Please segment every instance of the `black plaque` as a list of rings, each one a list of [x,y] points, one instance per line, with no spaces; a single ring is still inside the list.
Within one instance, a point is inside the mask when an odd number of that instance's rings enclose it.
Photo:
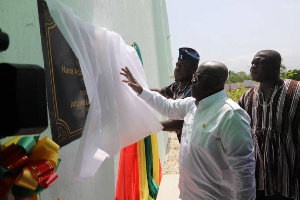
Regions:
[[[48,105],[52,136],[53,140],[61,146],[65,145],[80,137],[81,137],[85,123],[89,107],[89,102],[85,86],[79,61],[56,25],[49,12],[46,2],[43,0],[37,0],[38,4],[41,38],[44,62],[46,80]]]

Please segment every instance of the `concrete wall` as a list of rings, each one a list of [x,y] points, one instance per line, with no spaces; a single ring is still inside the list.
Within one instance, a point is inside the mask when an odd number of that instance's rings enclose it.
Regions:
[[[172,65],[167,14],[165,0],[128,0],[124,1],[120,0],[59,0],[73,9],[75,13],[83,19],[91,23],[107,28],[120,34],[128,45],[136,41],[141,50],[148,82],[150,87],[162,88],[171,82],[169,78],[172,74]],[[0,53],[0,62],[36,64],[43,67],[43,60],[40,35],[37,5],[35,0],[0,0],[0,28],[5,32],[9,34],[10,40],[10,45],[7,51]],[[119,155],[105,161],[96,175],[92,179],[85,181],[80,181],[72,179],[72,172],[78,146],[80,140],[77,140],[59,150],[62,161],[58,170],[59,180],[48,189],[42,193],[42,199],[46,200],[55,199],[59,197],[63,200],[80,200],[84,199],[93,200],[107,200],[114,199],[116,181],[118,170]],[[166,133],[158,133],[160,158],[162,163],[164,162],[168,138]],[[51,136],[49,127],[41,136]],[[2,142],[9,139],[5,138]]]

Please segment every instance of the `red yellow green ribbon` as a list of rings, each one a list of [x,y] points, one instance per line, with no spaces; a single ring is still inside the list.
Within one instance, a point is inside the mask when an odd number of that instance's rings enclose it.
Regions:
[[[10,177],[15,174],[18,174],[14,181],[13,193],[16,197],[23,198],[30,197],[33,193],[37,194],[46,188],[47,188],[57,180],[58,176],[55,172],[58,166],[59,162],[59,156],[58,151],[60,147],[53,141],[50,138],[46,137],[36,143],[33,137],[28,137],[15,137],[10,141],[6,143],[2,146],[3,151],[0,152],[0,178],[5,179]]]

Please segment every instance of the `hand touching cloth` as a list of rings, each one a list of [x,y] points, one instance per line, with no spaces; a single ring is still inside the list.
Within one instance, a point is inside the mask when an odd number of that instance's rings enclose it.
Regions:
[[[154,115],[151,108],[135,95],[127,86],[122,83],[120,75],[121,66],[130,66],[131,70],[141,85],[146,88],[148,87],[142,65],[134,48],[126,44],[119,34],[86,22],[76,16],[70,8],[55,0],[46,0],[51,15],[59,29],[79,60],[90,104],[90,106],[83,133],[78,149],[75,165],[75,176],[79,178],[90,178],[95,174],[100,166],[107,157],[113,156],[122,148],[136,142],[149,135],[157,132],[163,128]]]
[[[124,67],[126,68],[122,68],[120,69],[124,72],[119,73],[127,78],[127,80],[123,80],[123,82],[127,83],[136,93],[140,95],[142,93],[143,89],[143,88],[132,75],[129,69],[127,68],[129,67]]]

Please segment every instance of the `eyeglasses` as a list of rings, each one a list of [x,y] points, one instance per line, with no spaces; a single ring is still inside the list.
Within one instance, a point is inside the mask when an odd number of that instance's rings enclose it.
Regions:
[[[212,77],[220,79],[220,77],[215,76],[211,75],[208,75],[196,73],[193,75],[192,83],[197,82],[195,81],[200,82],[200,80],[204,77]]]

